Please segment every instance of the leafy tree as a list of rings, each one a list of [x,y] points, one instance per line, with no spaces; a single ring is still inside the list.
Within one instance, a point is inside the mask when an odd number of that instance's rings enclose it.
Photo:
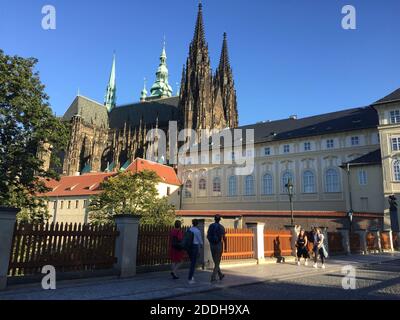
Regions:
[[[17,56],[8,56],[0,49],[0,205],[16,207],[23,209],[20,218],[27,220],[35,220],[42,221],[49,218],[45,204],[45,199],[36,197],[37,194],[48,191],[44,183],[44,179],[59,178],[55,170],[60,160],[53,156],[66,145],[68,137],[68,129],[61,120],[54,116],[49,105],[49,98],[44,91],[44,86],[40,80],[38,72],[34,70],[38,60],[32,58],[24,58]],[[52,150],[53,167],[48,170],[43,166],[44,162],[38,155]]]
[[[155,172],[146,170],[139,173],[125,172],[109,178],[102,183],[100,187],[103,192],[91,198],[89,209],[89,215],[91,223],[99,224],[112,223],[114,216],[122,214],[131,214],[141,218],[141,224],[153,224],[170,225],[173,221],[175,217],[174,207],[168,203],[168,199],[159,197],[156,185],[160,180]]]

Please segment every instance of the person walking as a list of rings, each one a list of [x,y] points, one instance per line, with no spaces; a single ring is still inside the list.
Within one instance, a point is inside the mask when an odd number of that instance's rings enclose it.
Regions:
[[[170,251],[170,258],[172,262],[172,270],[171,275],[174,280],[179,279],[177,275],[177,271],[180,266],[181,266],[183,259],[184,255],[184,251],[182,245],[184,234],[181,227],[181,221],[177,220],[178,221],[175,221],[174,227],[171,231],[170,236],[170,244],[171,242]]]
[[[315,255],[314,258],[314,263],[313,268],[318,268],[317,264],[318,256],[320,256],[321,261],[322,265],[321,268],[325,270],[325,258],[327,257],[327,253],[325,248],[324,245],[324,236],[319,228],[315,228],[314,239],[314,246],[313,250]]]
[[[301,258],[302,256],[305,260],[305,261],[304,265],[307,266],[308,265],[308,261],[306,260],[309,258],[308,249],[307,251],[308,239],[304,229],[301,229],[296,242],[297,254],[297,265],[300,266],[301,262]]]
[[[216,281],[216,276],[218,275],[221,281],[225,275],[221,272],[220,265],[221,260],[223,251],[223,245],[222,240],[226,246],[226,241],[225,228],[220,224],[221,218],[220,214],[214,217],[214,223],[209,226],[207,234],[207,238],[210,244],[210,248],[214,265],[213,272],[211,278],[211,282]]]
[[[199,253],[199,249],[202,248],[203,244],[202,236],[200,231],[197,226],[198,226],[198,220],[193,218],[192,222],[192,226],[188,231],[192,233],[193,235],[193,240],[190,247],[188,251],[190,259],[190,266],[188,278],[189,282],[189,284],[193,284],[195,283],[194,276],[195,269],[198,255]]]

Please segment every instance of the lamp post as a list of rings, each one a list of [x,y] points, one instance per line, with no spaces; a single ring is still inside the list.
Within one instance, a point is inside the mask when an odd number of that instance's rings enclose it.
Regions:
[[[293,185],[291,179],[288,179],[288,181],[286,185],[285,186],[288,192],[290,204],[291,216],[291,226],[294,226],[293,206]]]

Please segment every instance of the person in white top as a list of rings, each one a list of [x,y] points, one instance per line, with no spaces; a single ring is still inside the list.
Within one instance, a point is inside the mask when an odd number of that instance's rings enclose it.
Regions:
[[[199,254],[199,249],[203,246],[203,242],[202,235],[200,231],[197,226],[198,226],[198,220],[193,218],[192,223],[192,227],[188,230],[193,233],[193,241],[189,251],[189,255],[191,264],[190,266],[188,280],[189,280],[189,284],[191,284],[195,283],[194,278],[194,273],[197,260],[198,252]]]
[[[322,264],[321,268],[325,269],[325,260],[326,256],[325,255],[326,250],[324,246],[324,236],[319,228],[315,228],[314,239],[314,246],[313,250],[315,254],[314,259],[314,263],[313,268],[318,268],[317,264],[318,256],[319,254]]]

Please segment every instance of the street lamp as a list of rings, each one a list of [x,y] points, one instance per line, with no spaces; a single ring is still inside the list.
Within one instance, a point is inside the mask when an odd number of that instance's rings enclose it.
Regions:
[[[294,226],[293,206],[293,189],[294,187],[290,178],[289,177],[287,184],[285,186],[288,192],[290,204],[291,216],[291,226]]]
[[[348,213],[349,224],[350,232],[352,232],[353,215],[353,211],[350,209]]]

